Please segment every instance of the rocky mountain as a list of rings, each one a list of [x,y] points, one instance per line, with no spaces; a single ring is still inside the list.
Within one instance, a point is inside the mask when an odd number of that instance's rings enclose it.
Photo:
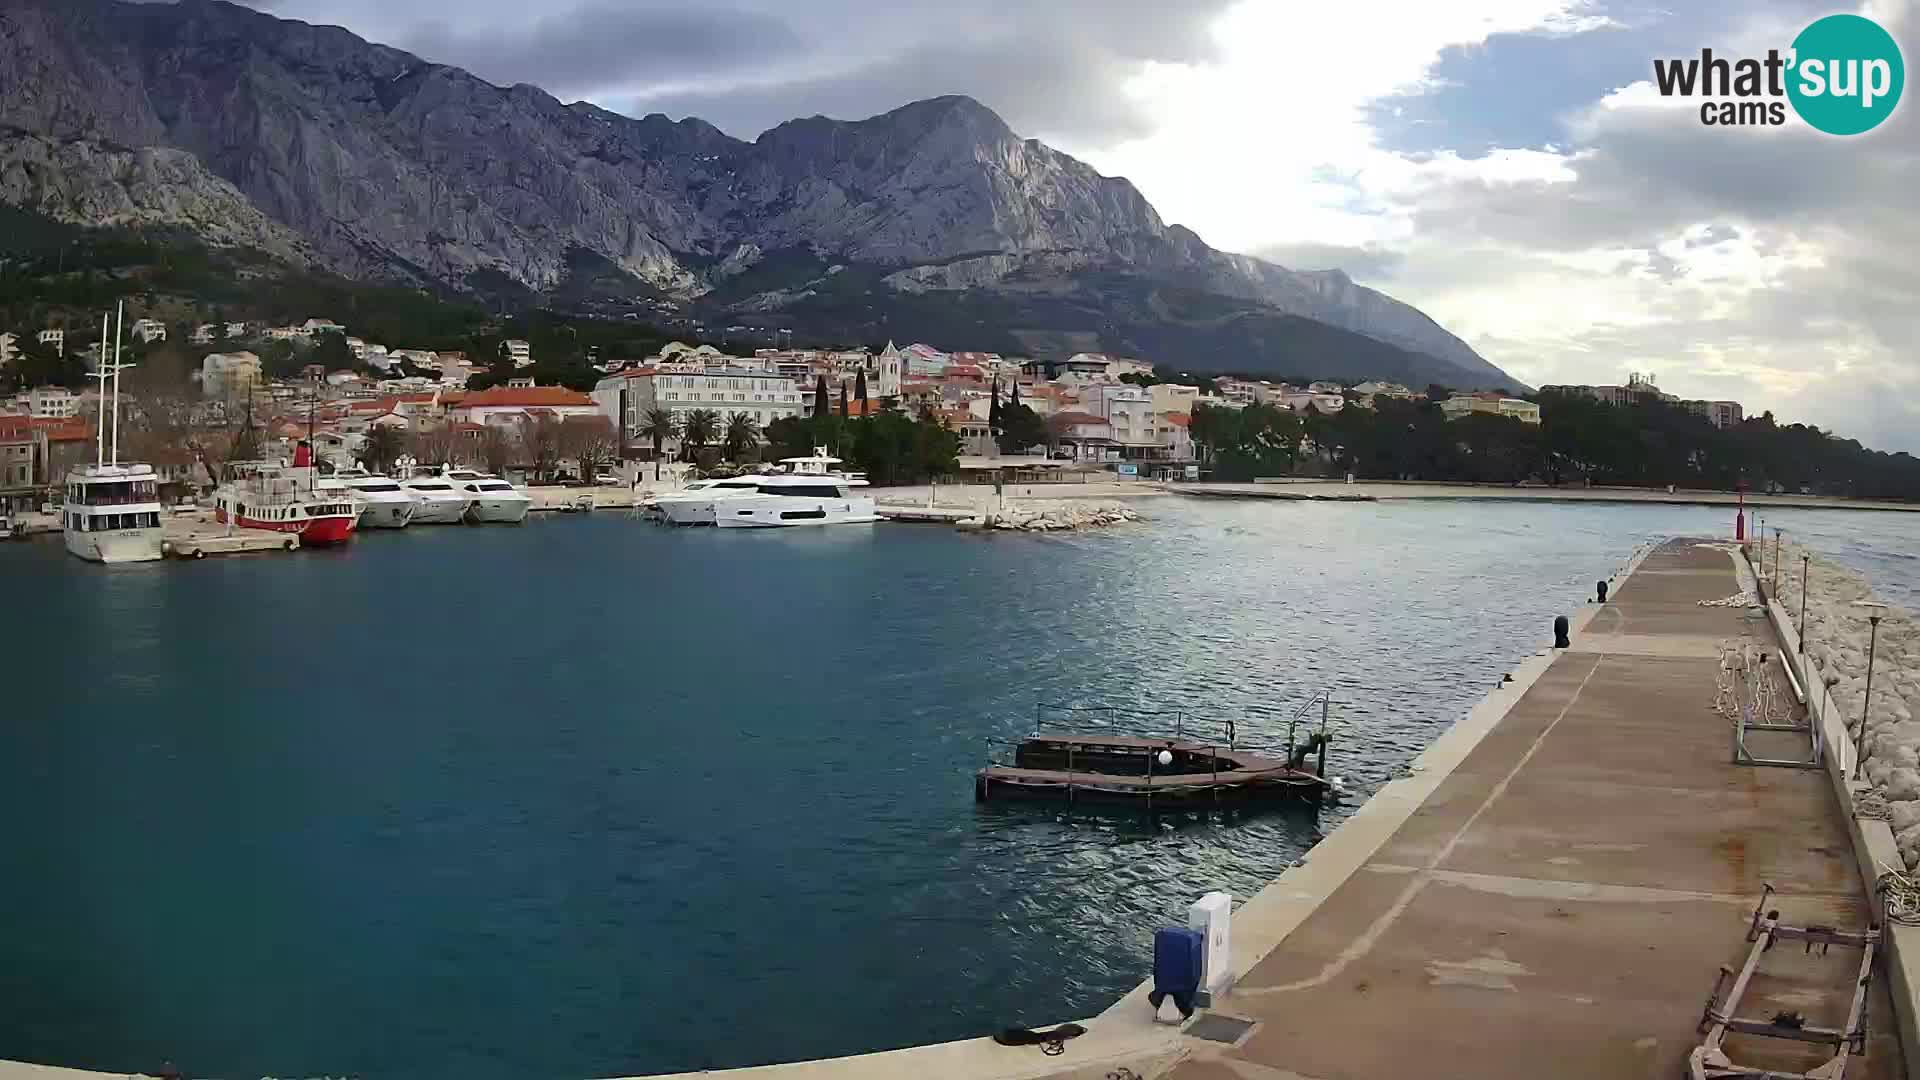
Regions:
[[[210,240],[309,244],[319,261],[344,272],[468,286],[499,279],[542,293],[562,287],[586,257],[632,277],[651,291],[726,318],[775,317],[790,326],[822,307],[844,307],[858,282],[873,323],[923,337],[891,316],[932,295],[1037,323],[998,327],[1022,342],[1072,334],[1116,350],[1156,319],[1169,326],[1292,316],[1368,337],[1414,356],[1415,377],[1461,385],[1519,385],[1420,312],[1331,271],[1303,273],[1210,248],[1188,229],[1166,225],[1133,185],[1015,133],[992,111],[964,96],[921,101],[860,122],[796,119],[745,143],[697,119],[629,118],[584,103],[564,104],[533,86],[496,87],[463,71],[365,41],[340,28],[309,26],[217,0],[133,4],[109,0],[0,0],[0,129],[0,197],[64,219],[204,223]],[[1340,360],[1261,335],[1263,353],[1220,355],[1192,335],[1173,334],[1167,358],[1191,367],[1356,376]],[[153,182],[128,195],[129,161],[173,174],[182,193],[168,200]],[[216,210],[237,193],[255,212]]]

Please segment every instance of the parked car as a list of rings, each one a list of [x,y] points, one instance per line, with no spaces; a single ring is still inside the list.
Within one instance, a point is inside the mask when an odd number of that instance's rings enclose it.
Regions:
[[[594,484],[604,486],[617,486],[626,483],[617,474],[606,471],[600,471],[595,474],[593,480]]]

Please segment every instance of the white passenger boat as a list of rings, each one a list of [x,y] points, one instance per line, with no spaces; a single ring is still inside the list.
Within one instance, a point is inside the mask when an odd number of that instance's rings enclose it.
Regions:
[[[755,492],[716,497],[713,505],[714,523],[721,528],[772,528],[793,526],[872,523],[879,520],[872,497],[854,493],[868,482],[848,477],[831,468],[842,460],[826,454],[825,448],[816,448],[814,456],[783,459],[787,473],[757,477]]]
[[[466,520],[477,523],[521,523],[527,517],[531,504],[530,497],[510,483],[496,476],[467,469],[448,469],[442,474],[459,492],[469,496],[472,500],[466,513]]]
[[[62,520],[65,546],[70,553],[82,559],[103,563],[153,561],[163,557],[163,537],[157,475],[151,464],[118,462],[118,396],[119,372],[133,365],[120,363],[119,326],[114,328],[111,362],[106,358],[107,320],[103,316],[101,361],[96,372],[103,400],[109,397],[107,376],[112,375],[110,411],[101,415],[96,434],[96,462],[71,469],[65,478]]]

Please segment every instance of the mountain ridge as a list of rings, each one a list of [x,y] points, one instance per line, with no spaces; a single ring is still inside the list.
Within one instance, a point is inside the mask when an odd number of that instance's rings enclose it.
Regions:
[[[1116,270],[1142,295],[1170,284],[1312,319],[1434,358],[1433,379],[1461,385],[1520,385],[1422,313],[1335,272],[1301,272],[1211,248],[1189,228],[1166,224],[1134,185],[1015,132],[987,106],[959,94],[914,102],[861,121],[796,117],[744,142],[697,118],[627,117],[584,102],[567,104],[528,84],[504,87],[333,27],[313,26],[217,0],[162,5],[100,0],[0,0],[0,124],[53,139],[182,151],[311,246],[317,260],[351,274],[461,284],[496,273],[539,293],[560,286],[577,251],[591,252],[662,294],[704,310],[701,299],[769,251],[809,249],[827,264],[879,267],[874,304],[895,304],[895,293],[983,290],[1026,295],[1050,273],[1062,287]],[[792,309],[779,290],[742,300],[740,310],[771,315]]]

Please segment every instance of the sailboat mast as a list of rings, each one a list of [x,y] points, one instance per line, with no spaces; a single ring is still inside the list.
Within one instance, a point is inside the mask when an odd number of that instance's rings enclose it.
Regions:
[[[95,373],[99,381],[99,411],[96,426],[96,468],[104,466],[107,419],[105,411],[107,391],[107,339],[111,323],[111,313],[103,313],[102,329],[98,346],[98,359]]]
[[[118,464],[119,391],[121,361],[121,338],[124,331],[124,299],[118,305],[114,346],[112,405],[112,415],[113,423],[111,460],[114,464]]]

